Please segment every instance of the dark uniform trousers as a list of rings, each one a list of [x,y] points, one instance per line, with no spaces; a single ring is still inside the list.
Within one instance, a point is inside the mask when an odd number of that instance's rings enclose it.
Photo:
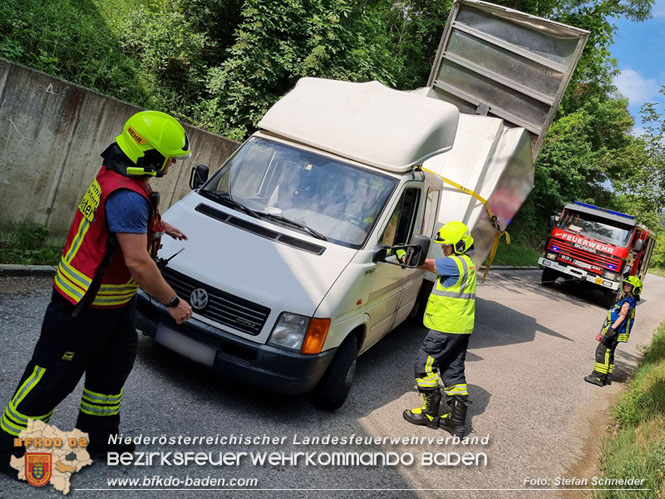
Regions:
[[[135,327],[135,298],[122,308],[104,309],[82,308],[77,318],[71,318],[74,306],[54,290],[43,321],[41,335],[14,395],[2,416],[2,438],[4,446],[15,437],[18,431],[27,428],[27,418],[38,419],[47,422],[56,406],[73,390],[85,373],[84,388],[76,428],[89,433],[90,442],[99,445],[106,444],[109,435],[118,431],[123,386],[133,366],[137,349],[137,335]]]
[[[439,377],[441,378],[447,395],[468,395],[464,369],[465,358],[469,342],[470,334],[462,334],[444,333],[430,329],[418,352],[415,365],[415,371],[416,383],[421,391],[433,390],[437,388]]]
[[[618,345],[618,333],[610,338],[606,338],[598,344],[595,354],[595,361],[594,374],[605,382],[611,381],[611,377],[613,373],[615,351]]]

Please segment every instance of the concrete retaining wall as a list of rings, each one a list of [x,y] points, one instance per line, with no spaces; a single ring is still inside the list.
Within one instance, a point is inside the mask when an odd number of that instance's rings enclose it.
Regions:
[[[101,165],[100,153],[116,138],[127,118],[141,109],[124,102],[0,58],[0,137],[0,224],[9,224],[23,221],[45,224],[55,238],[66,235],[76,206]],[[193,153],[190,159],[177,162],[164,178],[150,180],[154,189],[161,192],[161,212],[189,192],[188,181],[191,168],[198,164],[207,164],[213,173],[238,146],[236,142],[185,124]]]

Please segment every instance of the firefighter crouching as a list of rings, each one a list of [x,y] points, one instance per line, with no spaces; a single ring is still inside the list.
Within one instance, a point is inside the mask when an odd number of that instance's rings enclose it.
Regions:
[[[30,360],[12,398],[6,407],[0,421],[0,464],[7,472],[11,453],[20,451],[13,448],[13,439],[28,426],[28,418],[48,422],[55,408],[75,387],[85,372],[85,380],[76,427],[89,434],[88,452],[98,456],[110,450],[133,450],[133,448],[116,448],[108,444],[108,435],[118,433],[123,386],[133,366],[137,347],[137,335],[134,321],[136,292],[139,286],[168,307],[169,313],[178,324],[192,316],[189,304],[178,296],[162,277],[154,260],[162,232],[178,239],[187,239],[177,228],[161,221],[157,206],[157,197],[148,184],[150,177],[164,175],[177,158],[189,157],[190,149],[185,130],[174,118],[161,112],[143,111],[131,117],[114,143],[102,153],[103,165],[78,206],[56,274],[51,301],[45,313],[40,336]]]
[[[600,386],[610,385],[614,366],[614,354],[619,342],[627,342],[634,323],[636,305],[643,285],[637,276],[630,276],[622,281],[623,291],[622,296],[609,310],[601,332],[597,335],[596,339],[599,343],[595,355],[595,364],[593,372],[583,379],[588,382]]]
[[[459,437],[464,436],[467,408],[469,404],[464,365],[470,336],[474,329],[476,286],[476,267],[469,254],[473,249],[473,239],[467,226],[461,222],[454,221],[446,224],[433,241],[442,245],[445,257],[437,259],[427,259],[422,269],[439,274],[427,304],[424,316],[424,324],[429,330],[418,353],[415,366],[416,385],[424,400],[424,406],[402,412],[408,422],[433,428],[441,428]],[[441,378],[443,382],[443,395],[439,382]]]

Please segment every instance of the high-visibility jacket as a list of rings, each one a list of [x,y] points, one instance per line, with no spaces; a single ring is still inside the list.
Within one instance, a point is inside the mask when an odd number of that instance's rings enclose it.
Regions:
[[[473,332],[475,315],[476,279],[476,266],[468,255],[455,256],[450,255],[457,265],[460,274],[458,279],[452,286],[444,287],[445,276],[439,276],[431,293],[427,304],[424,316],[424,324],[427,328],[441,332],[461,334],[469,334]]]
[[[615,322],[620,315],[621,309],[624,303],[628,303],[630,307],[628,314],[624,320],[615,330],[618,334],[617,341],[622,342],[627,342],[635,319],[636,301],[633,297],[628,296],[621,299],[608,310],[607,318],[605,322],[606,326],[604,332]]]
[[[92,282],[105,257],[109,232],[105,212],[106,198],[117,189],[128,189],[138,193],[145,197],[152,207],[147,232],[149,254],[154,257],[159,247],[159,238],[164,230],[158,211],[150,197],[151,190],[141,179],[125,177],[114,171],[102,166],[97,176],[88,189],[79,205],[69,232],[54,281],[54,287],[63,297],[75,305],[82,299]],[[126,265],[121,251],[116,250],[102,278],[100,288],[90,306],[96,308],[118,308],[129,302],[138,289],[138,285],[131,275]]]

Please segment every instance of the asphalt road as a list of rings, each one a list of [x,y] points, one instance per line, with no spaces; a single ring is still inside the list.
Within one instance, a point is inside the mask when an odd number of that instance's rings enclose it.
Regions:
[[[222,378],[164,349],[145,337],[141,338],[137,362],[124,391],[122,432],[136,436],[253,436],[284,439],[284,444],[148,445],[139,449],[152,452],[196,451],[229,454],[275,452],[313,452],[323,461],[253,465],[245,455],[238,466],[107,466],[99,461],[72,476],[70,497],[424,497],[562,497],[565,491],[557,490],[557,477],[591,480],[595,473],[595,438],[606,429],[598,428],[612,399],[621,392],[639,360],[638,345],[646,345],[659,323],[665,320],[665,278],[649,275],[637,310],[636,325],[628,345],[620,344],[616,356],[615,383],[602,389],[582,381],[594,365],[595,336],[606,314],[598,296],[571,286],[542,287],[539,271],[496,271],[478,289],[476,328],[467,358],[467,378],[473,403],[470,407],[470,437],[488,438],[488,444],[467,445],[450,443],[393,444],[389,441],[357,445],[307,445],[305,438],[321,436],[341,437],[447,437],[447,433],[409,425],[402,418],[402,410],[421,405],[412,380],[413,359],[425,332],[422,327],[401,326],[359,359],[354,387],[345,406],[334,414],[316,411],[305,398],[286,398]],[[0,405],[8,401],[36,341],[50,293],[49,279],[1,278],[0,283],[0,337],[3,346],[0,367]],[[253,489],[206,491],[156,489],[185,488],[184,482],[175,487],[159,481],[136,490],[89,490],[111,488],[108,479],[135,478],[153,477],[258,479]],[[402,465],[324,465],[333,452],[347,457],[353,453],[399,455]],[[61,497],[50,485],[39,489],[1,476],[0,497]],[[71,430],[77,415],[81,387],[61,404],[50,421],[64,431]],[[449,464],[467,451],[475,464]],[[427,453],[437,453],[440,462],[426,467]],[[569,491],[565,494],[584,496],[589,492]],[[587,484],[569,488],[590,488]]]

